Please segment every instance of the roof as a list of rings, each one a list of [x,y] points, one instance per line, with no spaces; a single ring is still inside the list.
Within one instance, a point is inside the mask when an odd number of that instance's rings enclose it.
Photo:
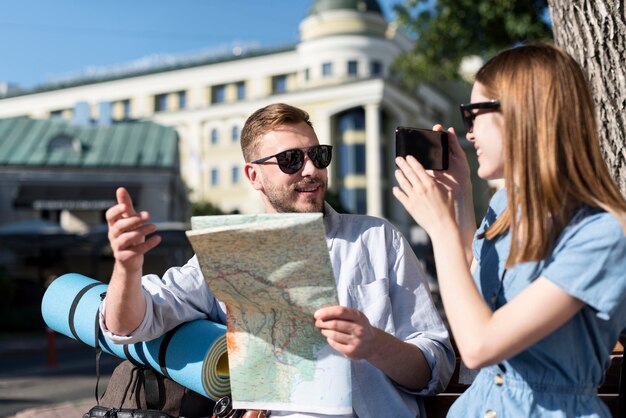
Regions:
[[[371,12],[383,15],[383,12],[377,0],[315,0],[309,12],[310,15],[313,14],[331,10],[347,9],[362,12]]]
[[[200,53],[173,59],[169,56],[164,59],[156,58],[157,63],[150,60],[142,59],[137,63],[115,65],[110,68],[91,69],[85,74],[68,77],[62,80],[44,83],[31,89],[17,89],[4,95],[0,95],[0,100],[27,95],[41,93],[75,87],[119,80],[193,68],[233,61],[259,57],[285,52],[295,51],[295,44],[279,46],[261,48],[246,46],[240,54],[235,54],[234,52],[209,54]],[[95,74],[89,74],[92,70]]]
[[[112,167],[177,168],[179,164],[178,151],[178,137],[175,129],[147,121],[134,121],[115,123],[107,126],[97,125],[74,126],[64,119],[34,119],[26,117],[0,119],[0,166],[65,167],[91,167],[95,168]]]

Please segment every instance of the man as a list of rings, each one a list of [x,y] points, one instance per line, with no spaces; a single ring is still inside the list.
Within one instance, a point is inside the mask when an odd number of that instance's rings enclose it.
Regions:
[[[252,186],[260,192],[267,212],[323,212],[330,257],[337,284],[340,305],[319,309],[314,315],[315,323],[331,347],[352,360],[353,417],[408,417],[425,416],[419,395],[432,394],[445,387],[453,371],[455,358],[446,330],[432,302],[423,271],[405,239],[391,224],[378,218],[356,215],[340,215],[324,202],[327,186],[327,168],[331,160],[331,146],[320,145],[306,111],[284,104],[273,104],[258,110],[247,119],[241,135],[241,144],[245,162],[245,174]],[[117,191],[118,204],[107,211],[109,239],[116,259],[101,319],[102,330],[114,342],[129,343],[156,338],[180,323],[208,316],[213,321],[225,323],[225,308],[213,295],[204,280],[195,256],[183,267],[169,269],[162,278],[152,275],[142,276],[143,255],[161,241],[157,236],[145,239],[156,227],[149,223],[148,212],[136,212],[125,188]],[[274,411],[271,415],[296,417],[317,416]]]

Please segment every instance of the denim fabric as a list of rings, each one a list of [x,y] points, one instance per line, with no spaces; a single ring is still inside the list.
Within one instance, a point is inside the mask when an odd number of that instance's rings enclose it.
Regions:
[[[516,297],[537,278],[542,277],[552,282],[571,295],[586,303],[585,307],[562,327],[519,354],[498,365],[488,367],[482,370],[466,393],[461,396],[449,411],[449,417],[484,417],[488,409],[502,417],[611,417],[608,409],[598,397],[596,388],[602,383],[605,369],[610,365],[610,353],[626,324],[626,240],[619,222],[614,216],[599,209],[584,206],[578,209],[570,222],[559,236],[551,252],[544,260],[518,264],[504,271],[510,247],[510,234],[505,235],[492,241],[475,238],[473,249],[478,266],[474,274],[474,280],[488,303],[494,300],[494,310]],[[506,207],[506,190],[501,190],[493,198],[476,236],[486,229]]]

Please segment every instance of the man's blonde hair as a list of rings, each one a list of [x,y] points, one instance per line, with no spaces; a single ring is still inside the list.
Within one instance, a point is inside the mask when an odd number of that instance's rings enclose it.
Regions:
[[[254,153],[258,145],[259,138],[264,134],[282,125],[292,125],[304,122],[312,127],[308,113],[298,108],[282,103],[274,103],[259,109],[249,116],[245,123],[241,133],[241,146],[243,155],[246,162],[251,161],[254,157]]]

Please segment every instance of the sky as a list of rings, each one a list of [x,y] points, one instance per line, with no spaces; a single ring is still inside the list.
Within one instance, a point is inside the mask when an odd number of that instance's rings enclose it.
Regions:
[[[275,47],[295,44],[298,40],[298,25],[307,13],[314,0],[103,0],[0,0],[0,82],[14,83],[25,89],[87,73],[99,69],[133,65],[157,57],[186,57],[199,54],[208,54],[238,46]],[[388,20],[393,18],[392,6],[400,0],[378,0]]]

